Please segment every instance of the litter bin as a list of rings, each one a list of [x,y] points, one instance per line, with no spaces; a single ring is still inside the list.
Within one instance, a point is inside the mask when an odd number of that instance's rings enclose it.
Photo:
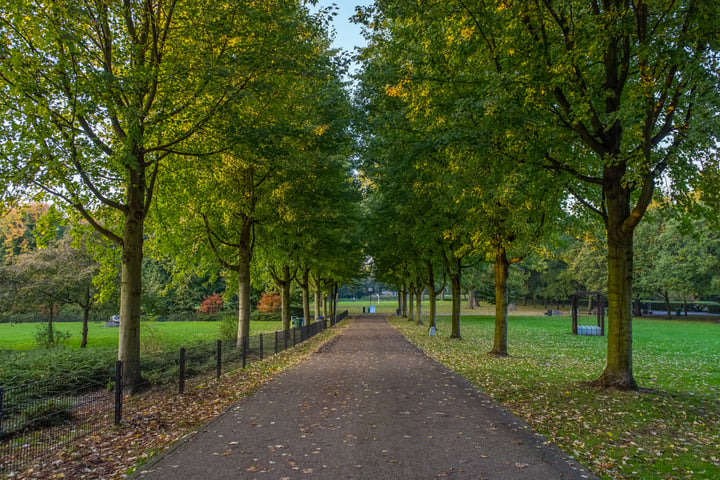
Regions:
[[[296,317],[291,317],[291,322],[292,328],[301,328],[302,326],[302,318]]]

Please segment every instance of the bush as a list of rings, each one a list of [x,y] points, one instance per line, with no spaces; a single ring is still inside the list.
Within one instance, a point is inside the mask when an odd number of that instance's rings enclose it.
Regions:
[[[231,340],[237,338],[238,322],[238,318],[236,314],[222,314],[220,319],[219,326],[219,338],[222,340]]]
[[[222,310],[223,304],[223,299],[217,292],[211,295],[204,298],[199,308],[200,313],[209,315],[213,316]]]
[[[251,320],[256,321],[281,321],[281,313],[276,311],[274,312],[266,312],[258,310],[254,310],[256,311],[251,312]]]
[[[50,397],[24,408],[22,412],[25,422],[31,425],[35,428],[48,427],[62,424],[73,419],[74,407],[72,400],[65,398]]]
[[[282,300],[280,294],[276,291],[271,292],[267,292],[263,293],[261,298],[257,306],[257,310],[269,313],[279,311],[282,305]]]
[[[44,324],[40,324],[36,327],[36,331],[34,335],[35,343],[42,348],[48,348],[65,345],[72,335],[69,331],[63,331],[53,328],[53,340],[51,343],[49,332],[50,334],[50,325],[46,323]]]
[[[116,347],[95,347],[91,349],[69,349],[64,348],[47,350],[43,349],[24,351],[0,350],[0,384],[4,387],[12,387],[42,381],[43,387],[42,395],[52,395],[80,389],[92,384],[104,387],[114,375],[114,366],[117,354]]]

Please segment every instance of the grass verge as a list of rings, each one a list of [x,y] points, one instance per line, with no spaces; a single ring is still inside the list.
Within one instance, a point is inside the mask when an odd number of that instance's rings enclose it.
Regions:
[[[438,318],[439,336],[429,338],[427,328],[397,317],[391,321],[404,335],[430,355],[473,382],[506,408],[523,418],[537,430],[603,478],[630,479],[720,479],[720,365],[718,354],[719,325],[693,322],[672,322],[653,320],[634,320],[634,357],[636,378],[643,388],[640,392],[600,391],[584,386],[581,382],[597,378],[604,368],[607,342],[605,337],[584,337],[571,335],[569,318],[525,317],[509,317],[509,358],[497,358],[486,354],[492,347],[494,317],[462,317],[462,340],[449,340],[450,324],[448,318]]]

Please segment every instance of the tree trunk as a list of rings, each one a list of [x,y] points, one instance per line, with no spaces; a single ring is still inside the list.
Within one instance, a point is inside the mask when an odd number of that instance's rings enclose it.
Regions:
[[[407,288],[404,284],[402,287],[403,297],[402,317],[407,317],[407,311],[408,293],[409,293]]]
[[[87,348],[88,332],[88,328],[89,316],[91,305],[89,302],[83,307],[83,317],[82,334],[80,348]]]
[[[663,292],[663,297],[665,304],[666,309],[666,313],[665,318],[669,320],[672,319],[672,309],[669,298],[669,294],[667,291]]]
[[[319,320],[321,305],[321,297],[322,299],[321,290],[321,281],[319,273],[318,275],[313,274],[312,277],[313,282],[314,300],[314,308],[315,320]]]
[[[315,287],[314,290],[314,309],[315,319],[318,320],[321,315],[321,307],[322,299],[321,292],[319,288]]]
[[[52,347],[55,343],[54,328],[54,303],[51,301],[49,304],[48,330],[48,345]]]
[[[80,348],[86,348],[87,346],[88,332],[89,314],[93,304],[92,295],[91,297],[90,286],[85,291],[85,301],[80,305],[83,310],[83,317],[82,334]]]
[[[607,206],[607,215],[606,219],[608,254],[608,297],[607,362],[604,372],[593,384],[602,388],[636,389],[637,385],[633,377],[632,366],[632,318],[631,314],[632,298],[633,242],[633,227],[626,225],[625,221],[630,215],[630,193],[617,182],[617,186],[607,188],[605,194]]]
[[[283,330],[289,330],[291,317],[290,312],[290,295],[291,281],[290,268],[288,265],[284,265],[282,269],[282,281],[280,282],[282,303],[281,312],[282,326]]]
[[[640,299],[638,296],[634,301],[634,316],[638,317],[642,316]]]
[[[409,309],[408,316],[408,320],[413,322],[414,318],[414,302],[415,288],[411,285],[408,290],[409,295],[408,304]]]
[[[472,310],[473,308],[474,310],[477,305],[475,299],[475,291],[474,289],[470,289],[467,294],[468,296],[468,301],[467,308]]]
[[[140,366],[140,331],[141,309],[142,275],[143,241],[144,228],[142,203],[144,196],[142,192],[137,192],[138,188],[131,188],[129,205],[131,211],[126,215],[123,236],[120,299],[120,316],[118,354],[118,360],[123,361],[123,386],[129,388],[129,393],[133,394],[142,380]],[[144,189],[144,180],[132,179],[132,185],[141,185],[140,189]]]
[[[494,275],[495,279],[495,329],[493,349],[489,353],[494,355],[503,356],[508,356],[507,346],[508,314],[507,283],[509,270],[509,263],[506,252],[504,247],[497,247],[495,253]]]
[[[236,338],[236,343],[237,347],[242,347],[243,338],[249,338],[250,331],[251,309],[250,299],[251,287],[251,278],[250,271],[251,267],[252,251],[249,237],[250,233],[248,226],[248,232],[244,229],[238,253],[238,262],[237,266],[238,282],[238,328]]]
[[[428,277],[428,281],[427,285],[429,294],[429,323],[430,327],[436,327],[436,315],[437,311],[436,296],[437,296],[435,288],[434,275],[434,271],[432,262],[428,261],[427,263]]]
[[[420,286],[420,288],[415,291],[417,291],[416,295],[417,313],[417,319],[416,324],[419,325],[423,325],[422,314],[422,308],[423,292],[424,288]]]
[[[310,288],[309,269],[304,267],[301,279],[299,283],[302,291],[303,315],[306,324],[309,324],[311,320],[310,313],[310,293],[309,286]]]
[[[339,299],[339,286],[336,282],[333,285],[333,315],[336,316],[337,314],[337,310]]]
[[[329,317],[328,310],[328,293],[326,290],[323,294],[322,302],[323,304],[323,315],[327,318]]]
[[[452,290],[452,308],[451,331],[450,338],[454,338],[461,339],[460,328],[461,306],[462,299],[461,298],[462,291],[461,290],[461,262],[458,258],[457,263],[457,271],[450,274],[450,278]]]

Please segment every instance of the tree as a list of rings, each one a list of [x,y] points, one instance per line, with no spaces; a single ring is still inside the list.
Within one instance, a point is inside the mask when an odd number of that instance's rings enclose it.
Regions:
[[[497,69],[493,56],[482,41],[472,42],[471,19],[463,9],[451,4],[436,2],[422,5],[383,1],[366,25],[374,31],[369,36],[371,43],[364,55],[366,66],[364,73],[367,117],[379,127],[372,132],[371,147],[388,150],[380,155],[372,150],[368,160],[380,165],[377,183],[386,182],[391,191],[402,189],[407,193],[399,199],[408,205],[413,242],[423,262],[442,260],[454,286],[454,319],[452,336],[459,336],[459,290],[463,258],[472,254],[488,254],[496,265],[496,344],[492,352],[507,355],[507,281],[510,264],[518,261],[538,244],[560,214],[560,189],[536,163],[547,140],[527,138],[517,133],[525,124],[528,113],[518,106],[517,98],[505,98],[491,89],[503,86],[491,83],[492,75]],[[430,291],[432,326],[435,288],[431,269],[425,268],[424,278]]]
[[[683,219],[676,209],[651,208],[648,212],[649,218],[638,229],[635,239],[637,254],[636,270],[634,279],[637,289],[664,300],[668,320],[672,315],[671,298],[682,300],[687,314],[688,303],[705,293],[712,293],[712,286],[718,263],[718,239],[703,218]]]
[[[214,120],[223,115],[258,78],[272,75],[274,56],[267,54],[278,46],[294,43],[292,24],[299,9],[294,2],[256,4],[198,1],[143,2],[105,1],[80,6],[68,1],[34,4],[15,0],[5,5],[0,26],[2,116],[6,126],[0,169],[6,185],[26,188],[26,193],[43,192],[77,210],[91,225],[122,248],[119,345],[118,358],[124,362],[124,381],[128,387],[140,382],[140,323],[141,271],[146,221],[161,170],[179,157],[209,154],[207,145],[190,144]]]
[[[2,275],[5,279],[3,298],[4,308],[12,308],[19,311],[35,310],[39,308],[48,313],[48,344],[52,346],[55,342],[53,321],[54,315],[62,305],[75,304],[83,310],[81,348],[86,348],[88,341],[88,322],[90,312],[97,300],[98,290],[95,286],[94,281],[101,267],[92,257],[84,245],[85,238],[74,242],[70,235],[66,235],[47,247],[34,250],[15,256],[12,264],[2,267]]]
[[[690,159],[713,142],[716,134],[718,100],[716,63],[718,11],[709,1],[697,0],[663,3],[640,0],[635,2],[608,1],[604,2],[493,2],[467,11],[478,23],[477,34],[493,37],[487,48],[493,48],[505,71],[518,72],[517,82],[528,106],[536,106],[547,115],[547,134],[557,141],[545,156],[547,167],[572,179],[567,187],[577,200],[600,217],[606,227],[608,254],[608,351],[606,369],[595,382],[596,386],[632,389],[637,387],[632,371],[632,323],[631,316],[633,256],[633,234],[651,202],[658,182],[663,175],[670,175],[681,183],[696,167]],[[495,23],[491,25],[481,16],[487,14]]]

